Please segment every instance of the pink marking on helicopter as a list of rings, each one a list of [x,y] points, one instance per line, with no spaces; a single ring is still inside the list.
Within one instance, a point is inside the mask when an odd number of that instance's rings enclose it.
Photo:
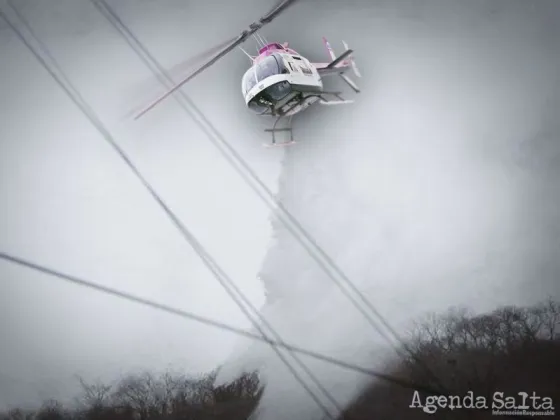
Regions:
[[[259,55],[253,59],[255,64],[264,58],[269,56],[279,51],[287,52],[287,53],[300,56],[296,51],[288,47],[288,43],[287,42],[283,44],[273,43],[267,44],[258,51]]]

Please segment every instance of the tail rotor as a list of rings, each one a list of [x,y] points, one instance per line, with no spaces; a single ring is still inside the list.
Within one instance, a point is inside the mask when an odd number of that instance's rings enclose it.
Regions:
[[[350,55],[349,59],[354,73],[356,77],[360,78],[362,77],[360,72],[358,68],[352,55]],[[350,49],[348,45],[345,41],[342,41],[343,44],[346,51],[347,50],[348,51]]]

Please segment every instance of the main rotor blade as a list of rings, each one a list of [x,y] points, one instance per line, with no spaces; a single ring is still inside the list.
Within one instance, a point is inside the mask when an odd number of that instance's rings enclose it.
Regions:
[[[294,4],[297,0],[282,0],[267,14],[258,21],[253,23],[237,37],[236,37],[232,43],[188,76],[183,79],[172,88],[158,98],[139,113],[134,119],[138,119],[165,99],[178,89],[215,63],[245,41],[249,37],[271,21],[290,6]]]
[[[139,111],[145,108],[147,102],[151,102],[161,94],[161,85],[159,82],[159,76],[153,76],[130,87],[131,91],[129,97],[136,97],[134,101],[136,105],[133,110],[129,110],[126,115],[126,119],[131,119],[135,117]],[[232,43],[237,38],[233,38],[197,54],[167,69],[166,73],[169,78],[174,83],[182,78],[191,71],[204,60],[213,56],[219,52],[225,47]],[[142,101],[137,101],[140,96]]]
[[[142,116],[161,102],[184,85],[186,83],[192,79],[203,71],[209,67],[232,50],[238,45],[244,41],[244,38],[241,42],[239,36],[235,41],[207,62],[192,73],[178,82],[178,83],[151,103],[134,117],[135,120],[139,119]]]
[[[173,78],[174,75],[178,75],[182,71],[184,71],[185,67],[191,67],[205,59],[218,53],[227,46],[235,41],[238,37],[234,37],[213,47],[199,53],[175,65],[168,70],[168,74]]]
[[[296,3],[299,0],[280,0],[267,14],[260,19],[260,22],[265,23],[269,23],[276,17],[290,6]]]

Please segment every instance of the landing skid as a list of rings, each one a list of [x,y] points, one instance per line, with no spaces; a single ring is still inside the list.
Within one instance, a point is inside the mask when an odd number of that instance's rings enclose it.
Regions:
[[[264,144],[265,147],[276,147],[287,146],[295,144],[293,136],[292,123],[292,116],[284,117],[286,116],[279,116],[276,120],[272,128],[270,129],[265,129],[265,132],[270,132],[272,135],[272,144]],[[278,132],[289,132],[289,141],[285,142],[277,142],[275,134]],[[284,118],[288,118],[288,126],[283,128],[276,128],[279,121]]]
[[[272,128],[270,129],[266,129],[263,131],[272,133],[272,144],[264,144],[265,147],[276,147],[292,145],[296,143],[293,137],[292,120],[292,116],[315,103],[323,105],[343,105],[353,103],[353,100],[345,100],[342,97],[340,92],[332,92],[322,91],[322,92],[310,94],[302,98],[285,111],[283,115],[278,116]],[[289,132],[289,141],[285,142],[277,142],[275,134],[278,132]],[[276,128],[277,124],[284,118],[288,118],[288,123],[286,127],[282,128]],[[328,96],[335,97],[337,100],[330,100],[326,98]],[[296,109],[299,105],[301,109]],[[289,115],[285,114],[292,113]]]
[[[296,144],[296,142],[292,140],[292,141],[285,142],[279,143],[270,143],[272,144],[263,143],[263,146],[267,148],[275,148],[291,146]]]

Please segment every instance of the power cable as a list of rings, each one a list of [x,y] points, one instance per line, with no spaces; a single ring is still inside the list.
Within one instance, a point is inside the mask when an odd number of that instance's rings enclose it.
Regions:
[[[156,201],[199,256],[207,267],[214,275],[228,294],[250,321],[255,329],[266,338],[265,332],[247,309],[242,301],[259,316],[258,311],[242,293],[231,279],[219,266],[205,250],[196,238],[167,205],[126,154],[118,145],[104,126],[67,77],[47,48],[34,33],[30,26],[14,6],[9,3],[14,12],[18,13],[18,17],[24,24],[43,51],[52,62],[53,69],[41,55],[27,40],[23,35],[1,10],[0,14],[19,38],[73,101],[124,161]],[[277,347],[271,347],[294,377],[329,418],[335,419],[323,402],[319,399],[295,369]],[[324,390],[320,383],[318,385]]]
[[[416,362],[420,364],[423,368],[443,390],[441,382],[428,366],[419,359],[415,358],[414,354],[392,326],[327,254],[295,218],[274,195],[243,158],[229,143],[196,105],[192,99],[181,90],[176,90],[175,98],[179,104],[191,117],[232,166],[277,217],[280,221],[323,270],[375,330],[392,345],[397,354],[403,357],[399,348],[379,326],[369,312],[378,318],[381,323]],[[163,85],[169,88],[175,86],[174,81],[167,72],[132,32],[105,0],[90,0],[115,29],[120,33],[129,45]],[[347,285],[350,290],[346,289],[343,284]]]
[[[218,279],[224,278],[228,285],[226,286],[223,282],[219,280],[221,284],[231,297],[233,292],[227,290],[228,287],[234,290],[244,304],[248,306],[262,324],[266,326],[271,334],[279,341],[283,340],[270,323],[262,316],[258,310],[218,265],[214,262],[206,251],[201,246],[191,232],[183,232],[184,229],[178,228],[184,236],[190,236],[187,239],[201,258],[206,259],[206,262],[214,267],[213,272]],[[13,5],[10,0],[7,0],[7,2],[38,44],[40,45],[43,51],[55,66],[60,74],[64,77],[65,82],[70,86],[72,85],[44,43],[42,43],[22,14]],[[295,361],[317,386],[329,401],[333,404],[337,411],[342,412],[342,408],[329,391],[325,388],[314,374],[295,354],[291,354]],[[242,305],[236,302],[249,319],[252,317],[243,309]],[[172,217],[177,228],[178,218]]]
[[[439,391],[429,387],[379,372],[350,362],[346,362],[339,359],[294,345],[274,340],[255,333],[198,315],[135,295],[106,286],[101,285],[48,267],[4,252],[0,252],[0,259],[59,279],[69,283],[147,307],[156,310],[229,332],[245,338],[265,343],[269,345],[284,349],[333,365],[409,389],[416,390],[432,395],[443,395]]]

